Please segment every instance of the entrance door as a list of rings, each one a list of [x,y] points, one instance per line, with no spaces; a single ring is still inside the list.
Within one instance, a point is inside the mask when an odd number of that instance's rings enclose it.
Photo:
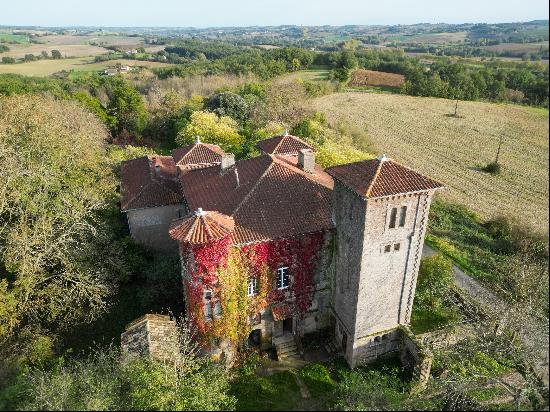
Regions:
[[[283,320],[283,333],[292,333],[293,331],[293,319],[291,318],[287,318]]]

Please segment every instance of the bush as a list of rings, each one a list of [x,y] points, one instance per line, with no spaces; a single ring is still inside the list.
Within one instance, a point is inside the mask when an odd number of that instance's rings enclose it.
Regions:
[[[484,171],[484,172],[496,175],[500,174],[501,170],[501,167],[499,163],[495,162],[490,162],[492,163],[489,163],[480,170]]]
[[[9,57],[6,56],[2,57],[2,63],[5,64],[13,64],[17,61],[12,57]]]
[[[417,282],[416,297],[416,303],[421,307],[430,310],[436,310],[442,307],[445,298],[448,294],[450,288],[453,284],[454,278],[452,271],[452,262],[440,254],[421,259],[419,273]]]
[[[248,119],[249,109],[247,102],[244,98],[237,94],[229,92],[217,93],[209,99],[206,105],[207,109],[215,113],[219,116],[229,116],[241,125]]]

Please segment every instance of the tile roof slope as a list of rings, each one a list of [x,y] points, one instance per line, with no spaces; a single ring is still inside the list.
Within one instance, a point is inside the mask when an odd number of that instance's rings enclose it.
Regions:
[[[289,135],[285,135],[281,136],[277,136],[267,139],[259,141],[256,145],[259,149],[268,154],[281,155],[297,155],[300,150],[305,149],[309,149],[313,150],[314,149],[305,142],[299,138],[295,136]]]
[[[201,207],[206,210],[213,210],[235,217],[235,228],[234,243],[241,244],[327,229],[332,227],[330,204],[331,200],[332,178],[319,168],[316,174],[305,173],[287,161],[282,161],[276,157],[265,155],[237,162],[236,167],[221,176],[219,167],[195,170],[180,177],[186,199],[191,210]],[[237,185],[236,169],[239,177],[239,185]]]
[[[181,203],[183,200],[181,188],[179,182],[175,179],[176,173],[176,167],[171,156],[147,156],[123,162],[121,166],[121,182],[120,186],[121,198],[121,208],[123,211]],[[156,168],[157,164],[160,168],[157,172]]]
[[[179,241],[194,244],[203,244],[212,241],[218,240],[232,233],[235,225],[233,218],[214,211],[203,211],[200,209],[186,217],[172,222],[169,229],[169,233],[172,238]]]
[[[201,143],[196,143],[172,150],[172,156],[176,165],[190,165],[221,163],[221,158],[225,153],[218,145]]]
[[[405,193],[417,192],[436,189],[444,187],[442,183],[421,174],[390,159],[382,158],[367,160],[344,165],[331,167],[326,170],[329,174],[365,198],[374,198],[383,197]]]

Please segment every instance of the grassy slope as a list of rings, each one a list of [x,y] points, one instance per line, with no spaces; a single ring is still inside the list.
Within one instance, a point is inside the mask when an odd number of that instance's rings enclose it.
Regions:
[[[454,101],[434,98],[420,98],[400,95],[348,92],[324,96],[313,101],[312,105],[316,110],[326,113],[330,122],[347,121],[365,127],[372,142],[378,150],[419,171],[441,180],[449,188],[442,194],[446,199],[464,204],[485,218],[502,213],[518,216],[539,229],[548,230],[548,111],[518,106],[477,102],[459,102],[460,119],[448,115],[454,111]],[[500,159],[503,169],[501,175],[495,176],[479,171],[479,166],[494,160],[499,139],[502,134],[506,139],[501,152]]]

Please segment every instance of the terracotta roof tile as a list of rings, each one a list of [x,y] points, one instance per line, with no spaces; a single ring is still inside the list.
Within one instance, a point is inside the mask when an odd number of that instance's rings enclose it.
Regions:
[[[221,158],[225,153],[218,145],[199,143],[194,144],[175,149],[172,152],[172,156],[176,165],[182,166],[189,165],[207,165],[218,164],[221,162]]]
[[[213,210],[235,218],[235,226],[234,243],[239,244],[247,243],[328,229],[332,227],[331,214],[331,200],[332,178],[319,168],[315,174],[306,173],[297,168],[292,159],[281,160],[277,157],[266,155],[237,162],[235,167],[221,176],[219,167],[191,171],[180,178],[186,200],[191,211],[200,207],[206,210]]]
[[[219,240],[232,233],[235,226],[233,218],[214,211],[203,211],[200,209],[190,215],[190,216],[174,221],[169,228],[169,233],[172,238],[181,242],[186,242],[192,244],[203,244],[212,241]]]
[[[336,166],[327,169],[327,173],[365,198],[374,198],[390,196],[400,194],[430,190],[442,188],[443,184],[426,176],[420,174],[390,159],[384,158],[375,159],[362,161],[344,165]]]
[[[277,136],[257,142],[256,146],[265,153],[269,154],[280,155],[298,155],[298,152],[302,149],[309,149],[313,150],[314,149],[305,142],[299,138],[295,136],[287,135],[282,136]]]
[[[146,156],[139,158],[123,162],[121,166],[121,183],[120,187],[121,197],[121,207],[123,211],[134,209],[148,208],[181,203],[183,199],[181,187],[179,182],[176,178],[176,167],[171,156]]]

